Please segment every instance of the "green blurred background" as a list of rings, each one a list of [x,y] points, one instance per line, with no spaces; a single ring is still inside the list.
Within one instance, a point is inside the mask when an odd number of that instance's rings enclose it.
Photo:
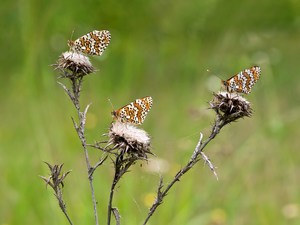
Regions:
[[[81,1],[41,0],[13,1],[3,0],[0,7],[1,41],[1,92],[0,169],[1,173],[0,198],[0,225],[27,224],[67,224],[51,191],[37,175],[49,175],[46,165],[42,161],[65,164],[63,169],[72,171],[65,183],[64,195],[69,213],[75,224],[94,224],[91,200],[83,152],[70,118],[76,115],[73,106],[61,87],[57,83],[57,73],[51,66],[62,52],[68,50],[67,41],[74,31],[73,40],[95,29],[109,29],[112,36],[111,42],[102,57],[92,57],[93,65],[100,70],[85,79],[81,98],[83,105],[92,102],[88,117],[86,134],[89,143],[101,139],[101,134],[107,132],[111,119],[109,97],[116,109],[137,98],[150,95],[154,98],[154,105],[142,127],[152,136],[153,151],[158,157],[151,157],[149,164],[135,165],[121,181],[116,193],[114,204],[122,214],[122,224],[141,224],[147,213],[161,175],[168,181],[188,160],[198,140],[200,130],[207,139],[214,119],[214,112],[207,109],[213,91],[221,90],[219,77],[226,79],[241,70],[256,64],[262,67],[261,78],[247,98],[253,104],[254,116],[225,127],[213,142],[208,145],[206,152],[218,168],[219,182],[201,162],[175,186],[148,224],[196,225],[201,224],[217,225],[230,224],[300,224],[300,179],[299,127],[300,109],[299,55],[300,49],[300,2],[296,0],[232,1],[218,0],[166,1]],[[111,161],[107,161],[95,174],[95,185],[99,211],[100,224],[105,224],[109,188],[113,173]],[[94,151],[90,154],[94,162],[99,158],[100,154]]]

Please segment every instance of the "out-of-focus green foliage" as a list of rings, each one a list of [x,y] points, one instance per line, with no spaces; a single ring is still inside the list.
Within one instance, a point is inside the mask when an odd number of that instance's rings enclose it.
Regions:
[[[93,103],[88,114],[87,136],[90,143],[101,138],[101,134],[106,133],[111,120],[109,98],[116,108],[140,97],[151,95],[155,102],[142,127],[152,135],[153,152],[157,155],[152,160],[162,162],[161,172],[152,172],[147,164],[137,165],[122,179],[114,201],[122,216],[122,224],[141,224],[146,215],[161,174],[167,182],[188,159],[197,143],[200,130],[207,138],[214,116],[213,112],[208,110],[208,102],[212,97],[211,93],[220,89],[219,77],[225,79],[245,68],[256,64],[262,67],[261,78],[247,97],[255,111],[252,117],[227,126],[206,149],[207,153],[217,167],[220,180],[216,181],[207,167],[199,164],[175,186],[151,220],[151,224],[193,225],[206,224],[300,224],[299,160],[300,90],[299,74],[300,30],[300,2],[289,0],[241,1],[203,0],[181,1],[90,1],[47,1],[43,0],[13,1],[3,0],[0,9],[0,39],[1,89],[0,174],[0,225],[25,224],[67,224],[50,189],[46,189],[38,175],[47,175],[47,168],[42,161],[59,164],[64,163],[64,170],[72,169],[72,173],[66,178],[64,193],[68,211],[75,224],[93,224],[93,213],[82,149],[72,125],[71,116],[76,116],[74,109],[63,91],[56,82],[57,73],[51,66],[62,52],[68,50],[67,39],[74,39],[92,30],[109,29],[112,35],[111,43],[103,55],[90,59],[99,71],[85,79],[82,95],[82,104]],[[112,176],[112,163],[108,162],[95,173],[95,183],[101,224],[105,224],[108,193]],[[96,161],[100,154],[96,152],[90,155]]]

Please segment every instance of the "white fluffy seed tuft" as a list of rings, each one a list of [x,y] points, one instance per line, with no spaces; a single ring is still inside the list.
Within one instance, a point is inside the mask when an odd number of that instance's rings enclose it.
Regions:
[[[124,123],[117,121],[111,124],[108,136],[109,136],[109,144],[115,147],[120,149],[124,152],[137,155],[143,158],[147,158],[146,152],[152,154],[150,150],[151,146],[150,145],[150,138],[147,132],[132,125],[127,123]]]
[[[67,60],[70,60],[77,64],[84,64],[89,66],[93,66],[92,65],[88,57],[82,54],[77,53],[72,51],[67,51],[62,54],[62,57]]]
[[[61,70],[65,72],[62,77],[68,77],[72,78],[73,77],[84,76],[91,73],[95,71],[95,70],[90,61],[88,57],[82,54],[70,51],[68,51],[61,54],[56,64],[55,63],[56,68]],[[68,71],[72,72],[70,73],[66,72]]]
[[[120,136],[127,140],[129,142],[138,142],[144,144],[150,144],[150,138],[147,132],[141,129],[139,129],[134,126],[129,124],[116,121],[114,124],[113,122],[110,132],[113,132],[115,136],[116,135]]]

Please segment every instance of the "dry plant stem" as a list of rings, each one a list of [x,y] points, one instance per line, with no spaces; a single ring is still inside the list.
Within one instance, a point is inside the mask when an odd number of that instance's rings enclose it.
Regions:
[[[213,172],[217,179],[218,179],[215,169],[208,157],[204,154],[203,150],[211,140],[215,138],[216,136],[220,131],[223,126],[227,124],[227,123],[218,116],[217,115],[217,120],[216,120],[209,137],[205,142],[202,142],[203,135],[200,132],[200,138],[190,159],[188,163],[181,169],[180,169],[174,177],[172,181],[168,184],[166,188],[163,190],[163,179],[161,178],[159,183],[156,200],[155,201],[151,207],[147,216],[143,224],[144,225],[148,222],[150,218],[154,213],[160,204],[164,203],[163,202],[164,197],[166,197],[169,191],[172,187],[177,181],[180,181],[180,178],[192,168],[201,158],[208,164],[210,168]]]
[[[95,221],[96,225],[98,225],[97,201],[96,201],[93,183],[93,176],[94,169],[91,165],[87,148],[87,145],[85,135],[85,131],[86,115],[90,104],[86,106],[85,110],[82,113],[80,110],[80,100],[79,102],[82,81],[83,77],[77,77],[75,78],[71,78],[72,91],[71,91],[63,84],[59,82],[58,82],[63,88],[70,98],[74,105],[77,111],[79,123],[79,126],[75,121],[73,117],[72,120],[77,133],[82,145],[85,155],[86,164],[88,173],[88,177],[90,185],[91,190],[94,213]]]
[[[94,166],[90,168],[89,174],[89,178],[91,176],[93,176],[94,171],[100,166],[101,166],[108,157],[107,155],[103,157],[94,165]]]
[[[110,225],[111,223],[111,218],[112,208],[112,204],[115,188],[116,185],[118,181],[116,173],[115,174],[114,179],[111,186],[109,200],[108,207],[108,211],[107,224]]]
[[[58,190],[57,190],[56,194],[55,194],[59,202],[59,205],[62,211],[66,217],[68,221],[70,224],[70,225],[74,225],[73,224],[71,220],[66,211],[66,208],[64,202],[62,200],[62,193],[60,189]]]
[[[116,225],[120,225],[120,216],[119,212],[117,208],[112,208],[113,213],[116,221]]]
[[[130,167],[136,160],[136,158],[132,157],[123,159],[124,155],[122,154],[118,154],[114,162],[115,170],[114,178],[111,186],[109,200],[108,207],[108,211],[107,224],[110,225],[111,223],[111,217],[112,211],[114,214],[116,219],[116,209],[112,207],[112,203],[114,195],[115,189],[115,188],[117,184],[125,173],[127,172]],[[119,222],[119,218],[117,218],[116,220],[118,224]]]

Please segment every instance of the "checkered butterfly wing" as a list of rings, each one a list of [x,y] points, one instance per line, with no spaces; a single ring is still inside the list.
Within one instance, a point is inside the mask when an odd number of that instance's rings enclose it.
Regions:
[[[261,69],[259,66],[254,66],[252,67],[244,70],[233,76],[227,80],[223,81],[222,82],[226,88],[228,92],[235,92],[248,94],[250,93],[252,88],[257,81],[260,77]]]
[[[95,55],[100,56],[104,51],[106,49],[110,42],[111,36],[109,31],[108,30],[104,30],[100,31],[94,30],[83,36],[79,38],[74,41],[69,41],[68,44],[70,48],[72,51],[86,54],[91,55]]]
[[[135,124],[139,125],[143,123],[146,117],[152,106],[153,102],[152,97],[148,96],[143,98],[137,99],[129,104],[124,106],[121,108],[117,110],[112,112],[112,113],[116,119],[124,123],[128,123]]]

